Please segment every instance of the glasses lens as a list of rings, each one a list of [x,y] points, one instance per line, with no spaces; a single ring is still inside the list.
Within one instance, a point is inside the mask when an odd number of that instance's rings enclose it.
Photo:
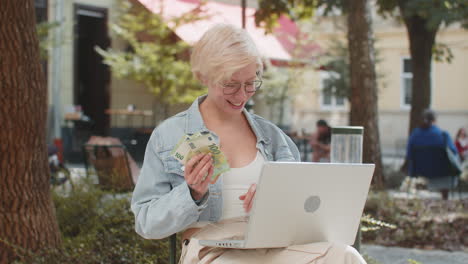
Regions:
[[[235,94],[241,88],[242,84],[240,83],[224,83],[226,84],[222,84],[223,89],[223,93],[227,95]],[[262,85],[262,81],[260,80],[256,80],[251,82],[245,83],[245,88],[246,92],[254,92],[258,90],[261,86]]]
[[[234,94],[238,91],[241,85],[238,83],[225,83],[227,84],[223,84],[223,93],[227,95]]]

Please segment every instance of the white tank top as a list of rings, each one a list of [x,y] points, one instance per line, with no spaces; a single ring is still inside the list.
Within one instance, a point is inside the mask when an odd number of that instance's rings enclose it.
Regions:
[[[237,217],[246,216],[246,213],[243,207],[243,201],[239,199],[239,196],[246,194],[252,183],[258,183],[262,167],[265,161],[265,160],[261,153],[257,150],[256,158],[249,164],[240,168],[232,168],[227,172],[222,175],[223,179],[222,193],[223,197],[223,208],[222,215],[220,220]],[[188,227],[191,228],[196,227],[198,228],[203,227],[209,223],[207,222],[197,222]]]
[[[223,209],[221,219],[222,220],[246,215],[243,205],[243,201],[238,198],[247,192],[251,184],[258,182],[262,166],[265,161],[263,157],[258,150],[256,157],[250,164],[240,168],[232,168],[223,175],[223,185],[222,189],[223,201]]]

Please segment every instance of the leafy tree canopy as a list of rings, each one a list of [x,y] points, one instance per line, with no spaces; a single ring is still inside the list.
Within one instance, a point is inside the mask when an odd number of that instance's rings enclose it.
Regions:
[[[379,13],[385,16],[390,16],[401,17],[401,15],[408,17],[412,17],[416,16],[422,19],[426,20],[426,25],[429,30],[437,30],[441,24],[449,25],[456,22],[460,22],[463,27],[468,28],[468,0],[378,0],[377,2],[379,10]],[[395,12],[399,8],[402,13]]]
[[[164,104],[190,103],[206,89],[193,77],[188,59],[190,46],[174,34],[175,29],[183,25],[202,18],[201,5],[187,13],[169,20],[163,18],[163,9],[158,13],[153,13],[140,5],[134,5],[126,1],[120,1],[120,13],[115,23],[111,25],[112,31],[129,45],[126,51],[107,49],[109,50],[96,49],[104,58],[106,64],[110,66],[114,75],[119,78],[133,80],[143,84]]]

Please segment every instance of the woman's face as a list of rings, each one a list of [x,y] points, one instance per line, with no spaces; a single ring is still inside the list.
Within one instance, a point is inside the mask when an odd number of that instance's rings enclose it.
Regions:
[[[461,129],[460,134],[460,138],[462,138],[462,139],[466,137],[466,130],[465,129]]]
[[[230,79],[223,81],[220,83],[209,84],[208,97],[212,100],[219,110],[229,114],[241,113],[246,103],[256,92],[246,92],[245,84],[240,86],[242,87],[232,94],[225,94],[223,84],[242,84],[249,83],[256,80],[256,75],[257,67],[255,63],[254,63],[234,73]]]

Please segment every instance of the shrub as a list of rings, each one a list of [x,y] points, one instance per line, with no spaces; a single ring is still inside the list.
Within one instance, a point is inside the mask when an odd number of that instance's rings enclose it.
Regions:
[[[63,244],[61,249],[46,250],[33,254],[25,254],[18,263],[34,263],[41,264],[70,263],[91,264],[98,263],[168,263],[169,257],[169,245],[168,240],[145,240],[134,232],[134,217],[130,210],[130,193],[118,194],[103,191],[86,182],[77,186],[68,195],[64,196],[54,193],[53,198],[55,203],[57,219],[62,235]]]
[[[363,233],[363,241],[366,243],[374,243],[389,246],[416,247],[428,249],[436,248],[446,250],[466,250],[468,247],[468,216],[467,211],[468,203],[468,199],[460,200],[449,200],[449,201],[429,199],[402,199],[390,198],[387,194],[383,193],[370,193],[366,205],[365,212],[376,218],[396,225],[397,229],[382,229],[375,232],[367,232]]]

